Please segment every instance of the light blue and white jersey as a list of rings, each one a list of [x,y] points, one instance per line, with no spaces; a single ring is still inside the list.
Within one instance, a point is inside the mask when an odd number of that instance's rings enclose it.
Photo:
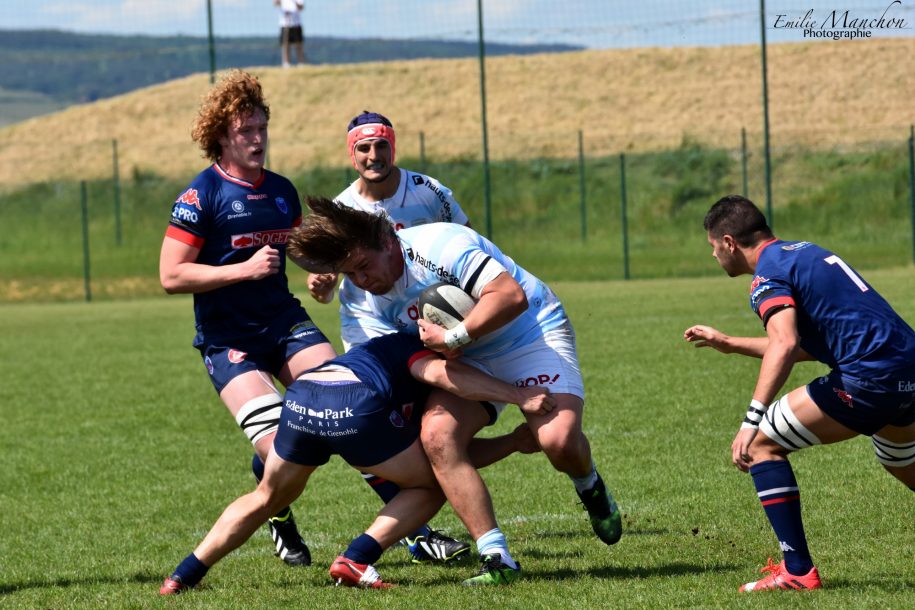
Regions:
[[[516,347],[528,344],[542,337],[544,332],[558,328],[567,322],[567,316],[557,296],[546,284],[519,266],[488,240],[469,228],[451,223],[436,223],[402,230],[396,233],[404,255],[405,271],[390,292],[383,295],[367,294],[366,302],[374,320],[362,330],[367,334],[405,331],[419,334],[416,321],[419,317],[418,300],[424,288],[439,282],[446,282],[458,286],[477,300],[485,285],[503,270],[511,275],[522,287],[528,300],[528,309],[506,325],[478,339],[463,348],[465,356],[478,359],[504,354]]]
[[[469,222],[467,216],[453,196],[452,191],[433,178],[425,175],[398,168],[400,181],[397,191],[389,198],[378,201],[367,201],[358,192],[358,179],[334,199],[340,203],[354,209],[376,214],[384,214],[397,230],[436,222],[455,223],[464,225]],[[341,336],[345,350],[386,332],[383,325],[375,329],[366,302],[366,293],[344,278],[339,289],[341,328]]]

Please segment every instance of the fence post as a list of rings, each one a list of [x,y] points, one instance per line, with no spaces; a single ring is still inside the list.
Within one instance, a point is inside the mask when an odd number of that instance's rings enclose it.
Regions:
[[[587,214],[585,170],[585,166],[583,146],[583,134],[582,130],[578,130],[578,145],[579,167],[580,214],[581,239],[584,243],[587,238]]]
[[[488,139],[485,67],[485,49],[483,25],[482,0],[477,0],[478,30],[479,64],[481,103],[481,114],[483,163],[485,223],[486,238],[493,239],[491,203],[490,164],[489,157]]]
[[[211,0],[207,0],[207,17],[208,39],[209,60],[210,76],[210,84],[215,83],[215,73],[216,69],[215,64],[215,46],[213,30],[213,21],[212,2]]]
[[[428,173],[427,169],[425,149],[425,142],[424,131],[419,131],[420,157],[420,163],[421,171],[424,175]]]
[[[81,206],[82,228],[83,261],[84,275],[84,292],[86,302],[91,302],[90,263],[88,220],[88,212],[87,189],[86,181],[80,181],[80,200]]]
[[[116,139],[112,139],[113,161],[113,181],[114,201],[115,223],[115,239],[117,247],[122,245],[121,216],[120,185],[119,176],[118,148]]]
[[[619,158],[620,162],[621,201],[621,212],[622,230],[623,250],[624,278],[626,280],[630,279],[629,262],[628,228],[627,217],[627,195],[625,169],[625,154],[621,153]]]
[[[910,125],[910,136],[908,140],[909,164],[910,206],[911,210],[912,234],[913,262],[915,262],[915,125]]]
[[[760,0],[761,53],[763,110],[764,118],[764,149],[765,171],[765,182],[767,221],[770,227],[774,228],[772,201],[771,160],[769,130],[769,105],[767,81],[767,50],[765,24],[765,0]]]
[[[742,171],[743,196],[749,198],[748,189],[748,158],[746,134],[746,130],[742,126],[741,131],[741,149]]]

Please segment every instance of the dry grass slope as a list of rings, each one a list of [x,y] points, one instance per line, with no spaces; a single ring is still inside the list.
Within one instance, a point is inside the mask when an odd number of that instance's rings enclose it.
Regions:
[[[674,146],[686,133],[708,143],[737,146],[741,126],[757,141],[762,128],[759,48],[745,47],[609,50],[488,59],[486,65],[490,145],[492,157],[571,156],[577,152],[576,132],[583,129],[588,154],[604,154]],[[478,157],[480,148],[480,110],[477,62],[471,58],[307,67],[298,69],[257,68],[273,110],[271,159],[273,167],[285,172],[315,164],[344,166],[347,162],[342,146],[347,120],[364,108],[380,111],[394,119],[402,154],[416,154],[420,130],[426,135],[427,155],[434,158]],[[209,85],[208,76],[200,74],[17,124],[0,129],[0,180],[9,185],[58,178],[95,178],[111,175],[111,139],[118,139],[122,172],[143,171],[179,178],[190,176],[204,165],[188,134],[202,93]],[[915,80],[913,76],[914,38],[773,45],[768,50],[773,145],[796,144],[831,146],[905,138],[914,119]]]

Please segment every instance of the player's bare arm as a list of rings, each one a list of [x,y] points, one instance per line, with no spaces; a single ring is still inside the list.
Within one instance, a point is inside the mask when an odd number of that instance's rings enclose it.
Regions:
[[[725,334],[712,327],[703,325],[695,325],[684,331],[684,339],[688,342],[693,343],[695,348],[710,347],[724,354],[734,353],[755,358],[762,358],[768,346],[769,341],[768,337],[736,337]],[[811,361],[815,359],[802,349],[798,347],[795,362],[804,361]]]
[[[419,380],[469,400],[485,400],[517,404],[523,413],[533,415],[550,413],[556,406],[555,398],[547,388],[536,386],[520,388],[494,378],[471,366],[456,360],[445,360],[433,354],[414,362],[410,369],[412,375]]]
[[[479,300],[462,323],[471,339],[476,339],[496,330],[507,324],[527,310],[528,304],[523,288],[507,273],[503,272],[483,287]],[[442,352],[448,349],[445,342],[445,331],[443,327],[420,320],[420,337],[428,348]]]
[[[200,249],[167,236],[163,241],[160,253],[160,282],[167,293],[201,293],[246,280],[258,280],[277,273],[280,267],[280,252],[270,246],[261,247],[249,260],[230,265],[216,266],[201,264],[196,262]]]
[[[756,385],[752,398],[764,405],[769,405],[781,389],[789,376],[800,351],[800,338],[797,331],[797,316],[795,308],[784,308],[772,314],[767,323],[766,327],[768,342],[762,361]],[[732,461],[740,470],[747,472],[751,464],[749,448],[759,429],[741,427],[732,444]]]

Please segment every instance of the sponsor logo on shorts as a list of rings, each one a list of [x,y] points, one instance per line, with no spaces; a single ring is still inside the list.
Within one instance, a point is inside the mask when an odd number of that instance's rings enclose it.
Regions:
[[[911,381],[899,381],[898,384],[899,392],[915,392],[915,382]]]
[[[207,369],[210,375],[213,375],[214,371],[214,367],[211,358],[208,356],[206,356],[204,362]]]
[[[838,398],[848,405],[849,407],[853,407],[853,399],[852,395],[843,390],[834,387],[833,391],[837,394]]]
[[[535,377],[533,376],[530,377],[517,379],[514,383],[517,387],[526,387],[538,385],[552,385],[556,383],[560,377],[560,374],[556,374],[552,376],[545,374],[540,374]]]
[[[259,247],[265,245],[286,244],[290,230],[280,230],[262,231],[249,233],[239,234],[231,236],[231,245],[233,249],[243,249],[253,247]]]
[[[198,210],[202,211],[202,207],[201,207],[197,189],[189,188],[179,196],[175,203],[181,203],[193,206]]]
[[[327,409],[320,411],[300,404],[293,400],[285,400],[285,407],[298,414],[298,420],[305,424],[296,424],[291,421],[287,420],[287,426],[296,430],[325,437],[337,437],[358,435],[357,428],[345,428],[340,431],[340,420],[354,416],[352,411],[348,406],[341,410]]]
[[[392,425],[397,428],[403,428],[406,422],[405,421],[400,413],[396,411],[390,411],[389,419]]]
[[[245,360],[247,353],[239,350],[234,349],[230,349],[227,356],[229,361],[234,364],[238,364]]]
[[[309,320],[309,321],[300,322],[294,325],[290,330],[291,338],[303,338],[320,332],[314,322]]]

